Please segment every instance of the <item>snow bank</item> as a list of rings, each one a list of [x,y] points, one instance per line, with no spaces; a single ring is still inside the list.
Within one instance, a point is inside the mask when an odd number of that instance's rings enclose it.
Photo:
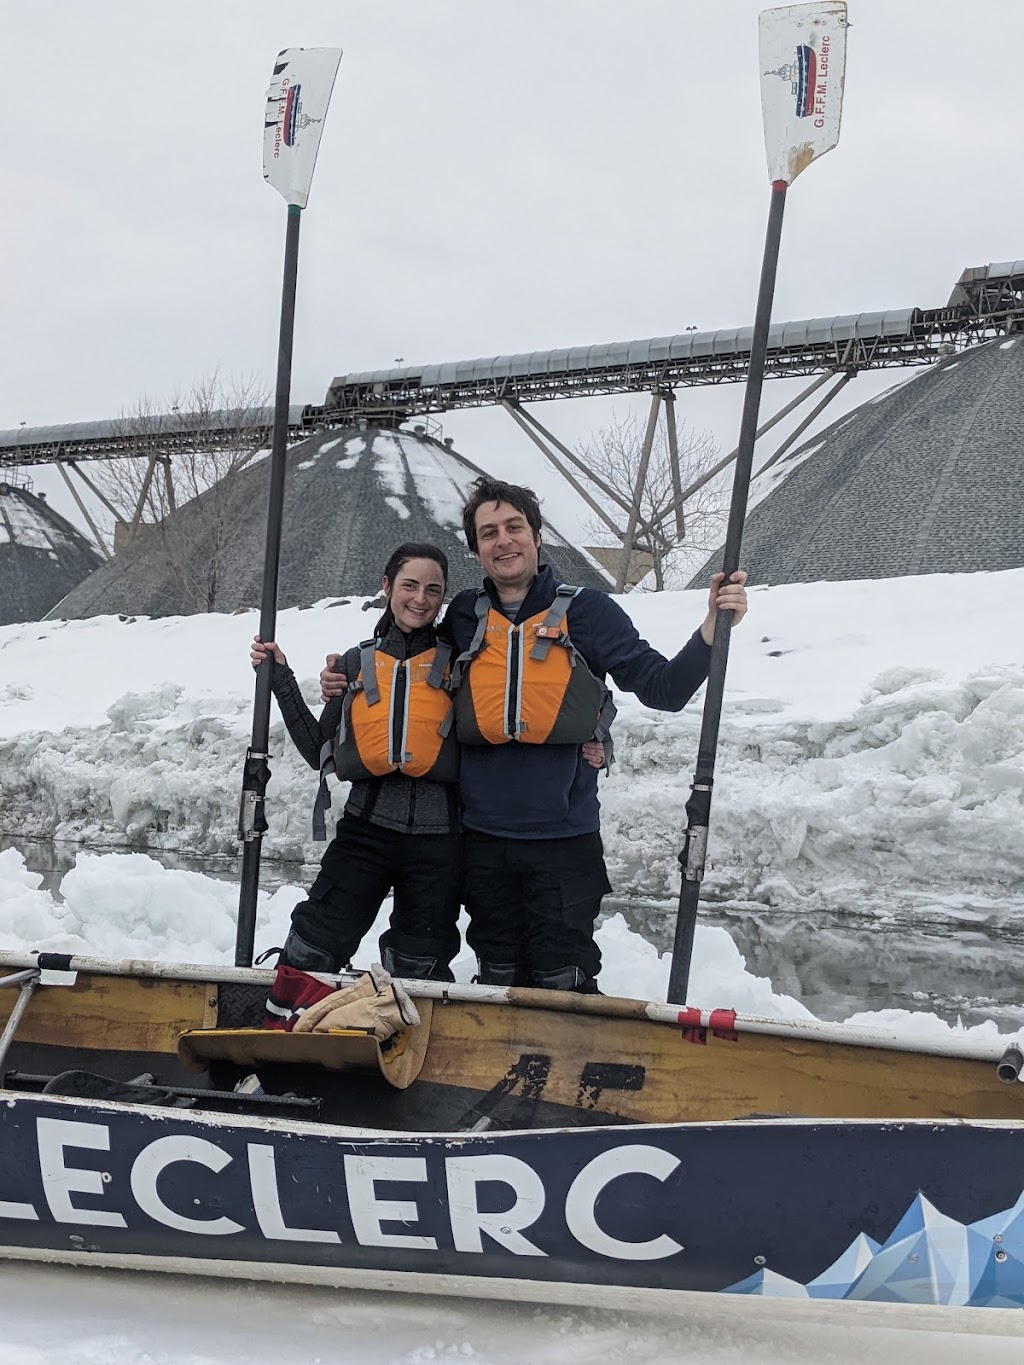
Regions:
[[[708,896],[798,908],[876,907],[881,914],[926,892],[969,891],[1024,898],[1024,598],[1024,569],[1001,573],[752,589],[750,617],[734,638],[713,817]],[[19,624],[0,630],[0,832],[134,848],[233,854],[241,762],[249,732],[252,683],[247,654],[256,614],[159,619],[103,617],[84,621]],[[698,701],[677,716],[651,711],[624,695],[616,728],[618,764],[602,786],[605,840],[617,892],[663,901],[675,894],[676,860],[700,721]],[[266,857],[316,861],[321,850],[309,838],[315,779],[288,743],[275,711]],[[359,601],[282,612],[278,632],[312,703],[317,705],[317,675],[324,653],[365,637],[375,616]],[[642,633],[667,654],[678,649],[703,614],[702,593],[682,592],[621,598]]]
[[[142,853],[79,853],[74,867],[63,876],[57,897],[39,889],[41,875],[26,871],[23,855],[13,848],[0,853],[0,948],[90,953],[101,957],[230,964],[233,960],[238,893],[237,884],[195,872],[164,868],[156,859]],[[794,999],[773,994],[770,981],[747,973],[741,956],[724,929],[699,927],[694,950],[692,1003],[712,1008],[724,1004],[748,1012],[786,1017],[813,1017]],[[602,924],[597,935],[606,963],[601,982],[606,993],[643,998],[665,999],[670,959],[628,927],[620,914]],[[306,894],[299,885],[284,885],[271,894],[259,892],[256,952],[283,943],[293,906]],[[376,941],[386,928],[392,905],[387,902],[365,940],[359,961],[366,966],[376,957]],[[477,964],[465,946],[453,965],[458,981],[470,981]]]
[[[753,589],[751,613],[733,644],[714,811],[709,895],[815,908],[869,901],[881,885],[889,898],[925,888],[1019,894],[1024,881],[1024,637],[1012,622],[1024,620],[1024,569],[1002,573]],[[246,654],[256,614],[235,617],[119,618],[13,625],[0,632],[0,830],[134,848],[186,849],[199,853],[235,852],[240,765],[247,741],[253,683]],[[674,894],[676,858],[700,721],[699,703],[676,715],[657,714],[624,695],[616,728],[618,764],[602,784],[603,824],[616,890],[657,899]],[[267,857],[317,860],[309,823],[316,780],[289,744],[274,712]],[[279,634],[314,705],[322,654],[364,638],[374,616],[356,602],[281,613]],[[641,632],[666,653],[677,649],[702,615],[702,593],[674,592],[622,599]]]

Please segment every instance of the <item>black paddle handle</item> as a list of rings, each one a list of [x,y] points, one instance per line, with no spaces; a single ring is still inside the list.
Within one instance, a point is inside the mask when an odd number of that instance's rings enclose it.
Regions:
[[[694,779],[686,808],[688,821],[684,846],[679,856],[682,877],[667,998],[670,1002],[685,1003],[689,977],[701,882],[704,874],[714,777],[733,613],[721,609],[717,612]],[[773,182],[747,377],[723,561],[726,583],[739,567],[777,269],[787,182]]]
[[[259,637],[265,642],[275,640],[278,582],[283,518],[299,238],[301,210],[293,204],[288,205],[276,387],[270,462],[270,478]],[[251,744],[246,757],[243,776],[239,834],[243,844],[235,955],[235,966],[252,965],[262,837],[267,827],[264,811],[265,792],[269,778],[268,756],[273,658],[269,651],[256,671],[255,692]]]

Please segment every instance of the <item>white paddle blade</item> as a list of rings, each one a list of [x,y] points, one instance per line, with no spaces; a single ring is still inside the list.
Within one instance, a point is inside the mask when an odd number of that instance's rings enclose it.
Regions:
[[[830,3],[799,4],[763,11],[759,17],[759,46],[763,118],[770,180],[790,184],[811,162],[836,146],[839,138],[845,71],[847,21],[846,4],[841,0]]]
[[[268,92],[264,128],[264,178],[291,204],[305,209],[324,123],[342,53],[339,48],[292,48],[278,54]]]

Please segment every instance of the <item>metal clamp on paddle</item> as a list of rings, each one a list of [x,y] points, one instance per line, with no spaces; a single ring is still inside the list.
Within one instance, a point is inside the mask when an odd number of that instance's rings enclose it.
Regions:
[[[679,862],[682,869],[684,881],[700,882],[704,876],[708,843],[710,808],[713,779],[695,781],[691,786],[692,795],[686,806],[688,821],[683,849],[679,855]]]
[[[244,842],[250,842],[265,833],[268,827],[263,808],[267,787],[271,774],[268,762],[269,754],[255,751],[251,747],[247,750],[243,773],[243,780],[239,814],[239,838]]]
[[[679,859],[684,879],[688,881],[702,881],[705,872],[708,837],[708,826],[696,826],[687,829],[683,851]]]

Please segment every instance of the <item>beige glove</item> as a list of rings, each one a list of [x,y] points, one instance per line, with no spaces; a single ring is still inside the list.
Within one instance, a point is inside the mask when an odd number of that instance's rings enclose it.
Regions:
[[[379,1042],[386,1041],[403,1027],[419,1025],[420,1019],[414,1004],[403,987],[393,981],[381,967],[375,965],[359,981],[327,996],[306,1010],[296,1024],[293,1031],[325,1033],[335,1029],[359,1029],[371,1032]]]

